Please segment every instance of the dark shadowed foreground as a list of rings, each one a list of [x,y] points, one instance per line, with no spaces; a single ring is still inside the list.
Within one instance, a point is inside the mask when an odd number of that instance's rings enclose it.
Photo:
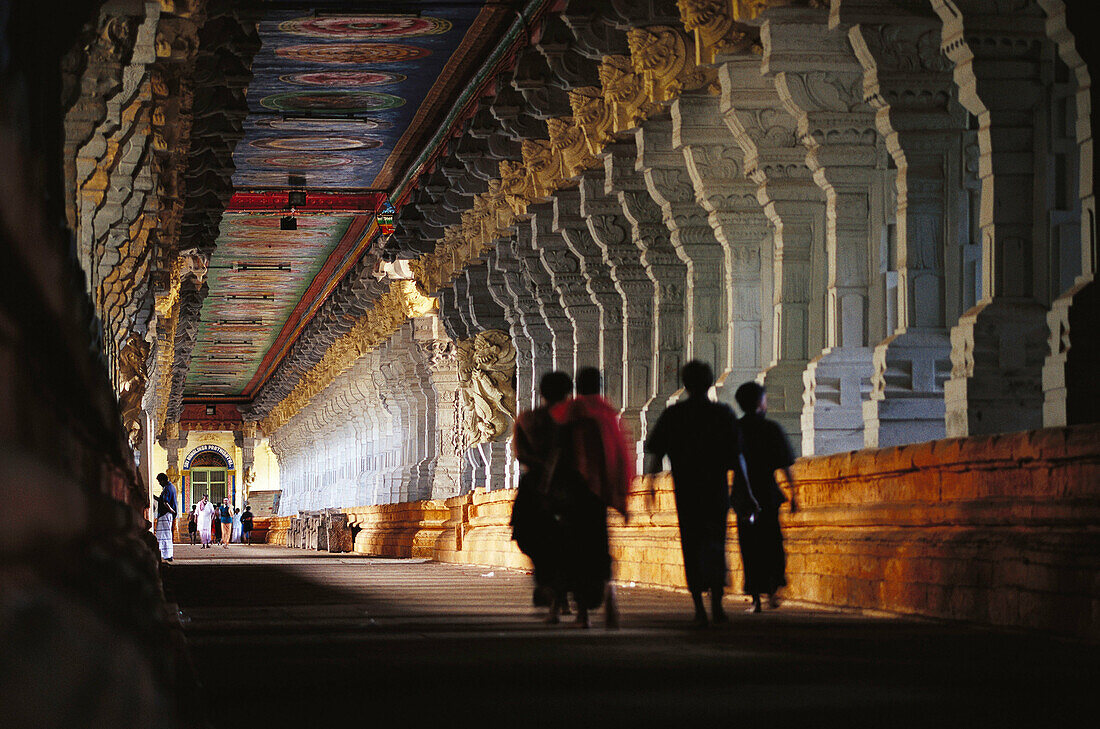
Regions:
[[[530,577],[521,573],[418,561],[332,555],[273,547],[236,545],[227,551],[180,547],[166,580],[170,600],[177,601],[201,687],[195,706],[211,709],[206,718],[214,727],[317,725],[334,721],[350,727],[398,717],[421,726],[461,726],[473,721],[520,726],[677,726],[686,719],[712,721],[707,726],[794,724],[818,726],[843,720],[853,726],[1016,726],[1038,721],[1078,721],[1096,716],[1097,659],[1088,647],[1042,637],[899,619],[827,612],[790,604],[758,616],[744,614],[741,598],[726,598],[732,623],[704,630],[689,629],[690,601],[686,595],[641,588],[620,587],[624,629],[607,633],[598,617],[587,632],[567,621],[559,626],[544,625],[530,603]]]

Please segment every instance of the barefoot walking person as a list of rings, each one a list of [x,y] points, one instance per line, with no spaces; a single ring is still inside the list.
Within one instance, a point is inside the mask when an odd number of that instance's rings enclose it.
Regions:
[[[710,593],[714,623],[727,621],[722,604],[727,575],[726,539],[730,498],[729,472],[733,469],[743,481],[745,472],[740,430],[735,413],[728,405],[709,400],[708,393],[715,379],[709,365],[693,360],[682,368],[681,378],[688,395],[687,399],[668,407],[659,417],[645,444],[647,456],[646,473],[660,473],[665,455],[670,459],[686,580],[694,605],[694,625],[703,627],[709,624],[702,596],[705,591]]]

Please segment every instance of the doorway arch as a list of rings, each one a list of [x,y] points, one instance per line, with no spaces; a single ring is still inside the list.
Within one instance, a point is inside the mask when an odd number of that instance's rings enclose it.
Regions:
[[[236,505],[235,472],[233,460],[228,452],[216,445],[204,445],[196,448],[190,452],[184,462],[183,474],[185,501],[185,508],[189,510],[191,504],[195,504],[204,493],[208,494],[212,503],[218,504],[227,496],[232,504]]]

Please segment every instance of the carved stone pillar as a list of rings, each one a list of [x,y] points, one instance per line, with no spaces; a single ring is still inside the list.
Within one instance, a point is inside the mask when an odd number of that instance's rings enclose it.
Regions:
[[[641,261],[650,279],[656,284],[653,326],[654,375],[651,379],[651,395],[642,413],[642,428],[638,440],[642,439],[679,390],[679,374],[684,352],[685,314],[685,301],[689,296],[687,289],[687,268],[670,242],[668,230],[662,219],[661,210],[647,190],[645,177],[637,172],[638,150],[636,145],[614,143],[605,150],[605,191],[616,195],[626,218],[630,223],[633,242],[641,252]]]
[[[809,302],[824,300],[824,272],[816,269],[824,258],[825,226],[824,196],[805,163],[805,148],[799,143],[793,119],[783,108],[773,80],[761,74],[759,59],[748,55],[729,60],[719,67],[723,116],[743,152],[746,171],[758,187],[757,196],[773,229],[774,258],[773,269],[773,335],[770,364],[759,378],[768,391],[769,416],[781,424],[796,448],[802,445],[803,374],[810,358],[822,350],[824,326],[821,310]]]
[[[1093,175],[1094,153],[1091,120],[1091,90],[1089,70],[1067,26],[1067,8],[1063,0],[1037,0],[1047,14],[1046,33],[1056,45],[1058,54],[1069,69],[1069,80],[1075,84],[1076,141],[1078,150],[1077,201],[1080,217],[1081,245],[1081,274],[1071,287],[1056,299],[1048,316],[1050,350],[1043,368],[1044,403],[1043,427],[1053,427],[1095,421],[1100,410],[1100,378],[1095,377],[1100,368],[1100,338],[1095,335],[1100,329],[1100,294],[1095,283],[1096,262],[1096,206]],[[1087,10],[1082,6],[1074,9],[1078,24]]]
[[[873,313],[870,285],[870,267],[876,267],[881,228],[874,224],[874,195],[882,189],[883,176],[877,168],[877,139],[873,110],[863,102],[861,69],[844,33],[828,29],[826,12],[812,9],[778,9],[771,11],[762,30],[766,69],[773,74],[784,106],[797,120],[799,137],[808,150],[807,163],[826,198],[826,349],[807,366],[802,429],[802,454],[824,454],[863,448],[863,398],[870,393],[872,366],[871,338],[878,342],[884,329]]]
[[[517,237],[517,242],[528,279],[530,294],[534,297],[543,320],[552,335],[553,355],[549,362],[536,363],[536,374],[539,378],[548,372],[555,370],[570,372],[574,371],[576,345],[573,324],[567,315],[555,288],[551,272],[544,264],[541,252],[548,239],[561,237],[552,231],[553,211],[551,202],[528,206],[529,219]]]
[[[166,474],[173,483],[179,484],[181,472],[179,468],[179,453],[180,449],[186,448],[187,438],[187,431],[181,431],[178,422],[168,422],[165,427],[165,438],[160,442],[167,452],[167,461]]]
[[[405,366],[404,378],[413,416],[408,442],[416,447],[410,458],[410,471],[412,479],[409,496],[410,502],[428,498],[433,488],[435,464],[440,448],[436,438],[436,407],[435,396],[423,353],[416,340],[415,331],[417,320],[411,320],[394,335],[397,345],[395,354],[399,354]]]
[[[624,298],[615,285],[600,247],[594,239],[585,218],[581,214],[581,198],[579,190],[558,190],[554,197],[554,228],[560,232],[570,252],[576,257],[583,280],[583,287],[564,283],[559,287],[564,301],[568,297],[573,303],[566,309],[574,316],[579,338],[582,331],[596,346],[591,350],[581,347],[578,339],[578,366],[596,366],[603,372],[606,396],[615,407],[621,408],[623,403],[623,349],[624,337],[623,318]],[[597,319],[593,322],[591,309],[585,306],[583,294],[587,294],[590,303],[594,301]]]
[[[1036,155],[1045,155],[1046,142],[1036,125],[1045,104],[1044,82],[1051,69],[1052,47],[1046,37],[1044,13],[1032,1],[1007,16],[985,3],[933,0],[933,6],[943,21],[943,48],[953,63],[961,104],[977,119],[981,164],[982,300],[962,317],[952,332],[952,376],[945,386],[947,436],[962,436],[1041,428],[1043,403],[1042,368],[1048,350],[1045,296],[1048,243],[1035,218],[1045,212],[1044,170],[1037,173]]]
[[[474,320],[470,304],[469,282],[464,271],[460,271],[455,277],[450,288],[454,293],[453,305],[455,313],[462,323],[461,328],[466,337],[475,335],[479,329]]]
[[[255,448],[261,440],[257,436],[257,425],[255,421],[245,421],[241,430],[234,433],[235,444],[241,449],[241,463],[240,472],[242,503],[246,501],[251,487],[255,479]]]
[[[544,314],[541,298],[549,285],[549,275],[542,269],[538,254],[531,245],[532,236],[529,220],[519,220],[517,234],[512,241],[512,253],[517,263],[514,273],[506,274],[505,279],[517,301],[524,327],[532,345],[530,405],[524,404],[524,408],[537,406],[539,402],[538,383],[542,375],[554,369],[554,342],[555,330],[551,328],[551,322]],[[562,314],[554,322],[568,324]],[[564,336],[564,325],[559,336]],[[537,276],[539,281],[533,279]]]
[[[525,308],[521,308],[518,292],[524,290],[519,274],[519,262],[513,253],[511,238],[499,241],[490,258],[490,289],[495,300],[505,308],[513,343],[517,351],[516,378],[517,401],[519,410],[531,409],[536,401],[534,368],[534,343],[527,326]]]
[[[655,360],[654,343],[654,310],[656,302],[655,284],[640,261],[639,249],[633,242],[630,223],[623,214],[621,205],[615,197],[605,193],[604,170],[589,170],[582,173],[580,182],[581,213],[588,223],[593,240],[599,245],[612,280],[623,299],[622,390],[617,399],[622,403],[621,418],[635,439],[642,440],[645,431],[641,420],[642,412],[651,398]]]
[[[946,266],[962,266],[959,238],[952,232],[960,223],[956,211],[963,188],[959,176],[965,115],[955,100],[950,63],[940,50],[940,23],[927,7],[925,15],[883,16],[881,8],[869,3],[865,8],[846,2],[841,9],[841,19],[854,24],[847,33],[863,68],[865,95],[877,110],[877,126],[897,167],[896,196],[897,329],[874,349],[871,398],[864,404],[864,442],[867,447],[893,446],[945,437],[943,384],[950,375],[950,341],[947,326],[961,311],[962,296],[959,276],[947,277]]]
[[[643,171],[647,188],[654,201],[660,208],[672,247],[685,268],[685,276],[683,356],[685,360],[698,359],[709,363],[715,372],[724,373],[728,365],[729,339],[727,293],[732,288],[727,277],[723,247],[718,243],[709,224],[706,210],[697,203],[694,189],[683,153],[673,145],[673,121],[660,115],[647,120],[635,134],[638,152],[637,165]]]
[[[471,335],[467,326],[458,309],[458,298],[455,286],[452,284],[443,286],[438,293],[437,298],[439,302],[440,318],[448,336],[457,339],[467,338]]]
[[[466,267],[464,274],[468,282],[467,289],[469,311],[471,315],[472,333],[493,329],[507,330],[509,326],[505,311],[490,294],[488,280],[489,274],[487,261],[481,260]]]
[[[444,499],[460,494],[461,483],[462,455],[466,448],[463,423],[459,399],[459,374],[454,343],[441,334],[436,317],[426,317],[423,326],[419,323],[414,331],[418,344],[422,351],[435,400],[431,406],[434,411],[435,441],[437,452],[428,499]]]
[[[553,291],[572,328],[574,345],[571,363],[556,360],[558,367],[572,376],[576,369],[586,366],[600,367],[601,312],[588,289],[582,262],[570,247],[558,222],[558,205],[555,200],[550,203],[530,206],[529,210],[537,221],[539,233],[536,244],[543,266],[550,274]]]
[[[672,144],[683,154],[697,201],[707,213],[707,219],[722,253],[725,284],[722,297],[728,320],[724,371],[716,368],[718,399],[733,404],[735,389],[742,383],[753,379],[767,367],[771,357],[771,316],[764,317],[762,312],[772,304],[772,241],[767,219],[757,197],[757,185],[746,177],[743,151],[733,138],[721,115],[718,97],[686,93],[670,106],[673,125]]]

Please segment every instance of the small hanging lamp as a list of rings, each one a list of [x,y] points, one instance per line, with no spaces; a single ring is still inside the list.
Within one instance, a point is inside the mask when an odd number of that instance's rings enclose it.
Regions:
[[[387,200],[384,204],[378,211],[376,217],[380,232],[385,236],[391,235],[395,230],[395,217],[396,211],[392,204]]]

